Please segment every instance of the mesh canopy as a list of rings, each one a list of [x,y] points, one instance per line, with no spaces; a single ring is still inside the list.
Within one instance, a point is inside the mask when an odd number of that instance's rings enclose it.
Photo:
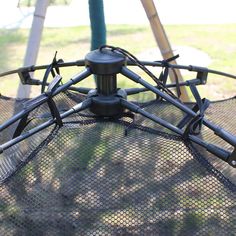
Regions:
[[[116,119],[104,119],[95,117],[87,111],[69,117],[64,120],[64,126],[60,128],[52,126],[15,145],[3,152],[0,158],[0,209],[1,213],[0,230],[0,235],[234,235],[236,231],[236,206],[235,202],[236,192],[234,169],[208,153],[139,115],[135,115],[134,119],[127,117]],[[236,98],[212,103],[206,112],[206,118],[236,135],[236,128],[233,120],[236,115]],[[176,124],[184,114],[172,106],[162,101],[153,101],[145,104],[139,104],[147,110]],[[23,107],[23,101],[1,97],[0,101],[1,115],[1,123],[6,120]],[[60,111],[66,110],[84,99],[84,97],[70,93],[56,95],[55,100]],[[31,114],[31,121],[25,130],[32,128],[50,118],[50,113],[46,105],[42,105]],[[230,150],[226,143],[216,138],[212,131],[205,128],[201,134],[203,139],[222,146]],[[1,142],[6,141],[11,134],[7,133],[1,133]]]

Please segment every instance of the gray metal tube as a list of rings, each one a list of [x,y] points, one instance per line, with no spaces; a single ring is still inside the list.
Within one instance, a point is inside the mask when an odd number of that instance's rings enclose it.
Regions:
[[[56,122],[56,119],[50,119],[42,124],[26,132],[7,142],[1,145],[0,146],[0,152],[2,152],[12,146],[35,134],[46,128],[50,126]],[[61,115],[61,119],[63,119],[74,113],[84,110],[90,107],[92,99],[88,99],[76,105]]]
[[[123,99],[121,99],[121,104],[126,108],[136,113],[138,113],[151,120],[157,123],[174,132],[180,135],[181,137],[184,133],[184,131],[171,124],[160,118],[142,109],[138,106],[130,102]],[[188,139],[205,148],[210,152],[217,156],[221,159],[227,162],[230,155],[231,154],[227,151],[215,145],[211,144],[208,143],[202,140],[195,136],[189,134]]]
[[[89,68],[86,68],[85,70],[78,74],[74,76],[66,83],[57,88],[52,94],[51,96],[54,96],[66,90],[72,85],[77,83],[88,77],[91,73]],[[1,125],[0,126],[0,132],[21,118],[29,112],[30,111],[26,108],[27,109],[23,110],[5,122]],[[39,106],[46,102],[48,99],[48,97],[46,96],[38,102],[37,103],[34,107],[33,109],[34,109]],[[38,97],[42,96],[43,95],[39,95]]]
[[[188,107],[182,103],[176,100],[167,94],[166,94],[144,80],[138,75],[132,71],[125,67],[123,67],[121,73],[135,82],[141,84],[146,88],[163,98],[181,110],[195,118],[197,115],[195,112]],[[220,127],[215,125],[209,121],[204,118],[203,117],[203,122],[206,126],[214,131],[216,135],[217,135],[235,147],[236,145],[236,137],[228,132],[224,130]]]

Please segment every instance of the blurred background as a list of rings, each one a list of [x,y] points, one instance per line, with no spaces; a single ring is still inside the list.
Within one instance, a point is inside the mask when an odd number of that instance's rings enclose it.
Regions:
[[[236,16],[235,12],[236,2],[232,0],[201,0],[197,1],[189,0],[154,0],[156,9],[174,53],[181,55],[177,60],[178,64],[203,66],[234,74],[236,74]],[[62,58],[65,62],[82,59],[91,48],[91,33],[88,0],[51,0],[47,10],[36,65],[51,63],[56,50],[58,53],[58,58]],[[162,60],[162,56],[153,35],[149,22],[141,1],[137,0],[103,0],[106,29],[106,44],[122,47],[141,59],[150,60]],[[23,66],[31,27],[35,9],[36,0],[12,0],[6,1],[0,0],[0,72],[14,69]],[[201,95],[216,100],[235,96],[235,80],[212,75],[210,75],[207,85],[201,86]],[[11,75],[0,79],[0,91],[2,95],[16,97],[19,81],[17,75]],[[62,77],[66,80],[79,71],[76,67],[63,70]],[[184,71],[180,71],[185,80],[194,78],[194,74]],[[121,77],[120,86],[133,87],[132,83]],[[32,88],[30,96],[35,97],[40,92],[40,88]],[[95,82],[92,78],[90,81],[86,80],[82,85],[89,87]],[[40,72],[34,75],[38,80],[44,75]],[[157,76],[161,70],[156,70]]]

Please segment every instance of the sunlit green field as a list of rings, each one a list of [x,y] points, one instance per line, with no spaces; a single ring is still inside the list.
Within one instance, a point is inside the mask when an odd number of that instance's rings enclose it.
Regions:
[[[208,67],[231,73],[236,74],[236,45],[235,41],[236,37],[236,24],[230,25],[173,25],[165,27],[167,34],[172,45],[183,45],[193,47],[201,50],[209,55],[213,61]],[[37,64],[48,64],[52,59],[55,51],[58,51],[58,58],[62,58],[66,61],[72,61],[83,58],[90,49],[90,28],[86,26],[60,29],[46,28],[44,31],[38,58]],[[136,55],[143,52],[148,49],[156,47],[156,43],[149,26],[125,25],[107,25],[107,44],[122,47]],[[22,66],[29,33],[30,30],[22,29],[16,30],[0,30],[0,72],[6,71],[12,69]],[[208,87],[204,86],[201,89],[202,95],[215,99],[232,96],[235,96],[235,83],[230,79],[225,79],[214,75],[209,77]],[[0,92],[5,95],[11,96],[15,96],[17,89],[17,80],[15,76],[10,76],[1,79],[0,86]],[[63,71],[63,76],[64,80],[68,79],[74,74],[78,72],[80,68],[71,68]],[[131,82],[126,79],[120,79],[120,87],[124,86],[129,87],[134,86]],[[85,81],[82,85],[88,87],[93,86],[93,78]],[[188,75],[184,74],[185,79],[193,78],[196,74]],[[34,96],[40,91],[35,88],[30,96]],[[36,78],[41,78],[43,74],[36,74]]]

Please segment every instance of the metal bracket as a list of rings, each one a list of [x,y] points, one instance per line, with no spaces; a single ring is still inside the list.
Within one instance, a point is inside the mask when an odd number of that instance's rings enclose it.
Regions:
[[[35,79],[32,78],[29,71],[27,70],[22,70],[18,72],[18,74],[22,84],[35,85],[39,85],[41,84],[39,80]]]
[[[208,72],[206,71],[200,71],[198,72],[197,73],[197,80],[198,78],[201,82],[202,85],[203,83],[203,85],[207,83]]]

